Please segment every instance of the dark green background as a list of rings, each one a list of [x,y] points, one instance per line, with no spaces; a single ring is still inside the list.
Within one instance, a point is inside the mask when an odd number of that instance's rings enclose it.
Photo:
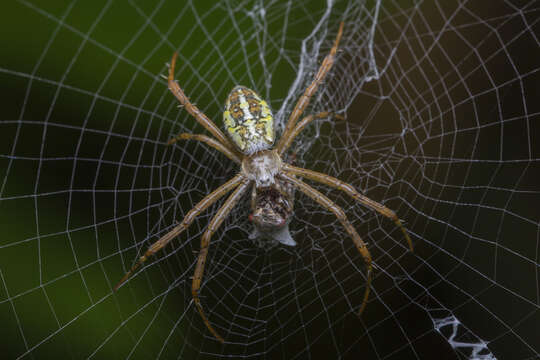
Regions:
[[[173,178],[175,166],[193,169],[197,197],[228,176],[227,164],[200,170],[196,163],[163,145],[181,127],[203,131],[182,115],[160,76],[175,49],[190,62],[179,63],[178,80],[209,116],[219,117],[223,100],[238,78],[262,92],[278,108],[296,73],[284,60],[273,71],[271,90],[266,88],[255,42],[244,45],[249,64],[241,52],[230,58],[215,57],[239,45],[235,31],[252,31],[252,21],[240,21],[241,29],[231,30],[232,22],[210,36],[221,42],[207,43],[197,19],[211,32],[230,9],[214,9],[214,2],[198,2],[194,9],[179,1],[104,2],[14,1],[0,4],[0,112],[0,178],[3,192],[0,207],[0,345],[5,358],[15,358],[33,348],[24,358],[127,358],[154,358],[162,350],[162,358],[205,358],[197,352],[231,354],[243,347],[224,350],[206,336],[197,314],[191,311],[160,349],[191,296],[182,287],[163,298],[159,296],[193,260],[182,255],[148,271],[114,296],[111,288],[138,253],[134,245],[144,241],[159,213],[158,209],[133,213],[170,195],[159,187],[170,183],[182,186],[187,179]],[[475,27],[479,20],[465,11],[452,19],[452,27],[460,31],[445,31],[442,37],[425,23],[438,23],[441,11],[449,17],[456,4],[423,3],[422,18],[416,15],[401,41],[387,76],[400,86],[392,95],[402,100],[380,102],[373,94],[388,94],[392,80],[368,83],[346,114],[354,129],[339,124],[335,133],[357,132],[371,115],[376,119],[363,129],[365,135],[400,133],[403,115],[411,129],[397,143],[397,153],[407,154],[395,167],[396,177],[389,180],[390,186],[371,185],[371,180],[346,179],[373,190],[369,196],[391,199],[388,205],[399,209],[415,239],[415,255],[408,254],[385,236],[393,227],[374,219],[354,225],[382,240],[373,252],[378,264],[394,275],[394,258],[421,284],[456,314],[471,330],[488,341],[498,358],[527,359],[539,353],[534,337],[538,330],[538,181],[539,177],[538,114],[538,45],[529,34],[538,30],[534,8],[524,7],[528,26],[503,1],[477,4],[465,3],[481,19],[492,19]],[[405,307],[380,326],[388,312],[376,301],[367,308],[366,325],[379,324],[361,344],[344,341],[350,358],[459,358],[432,328],[417,288],[411,283],[408,298],[381,277],[374,287],[390,289],[381,302],[395,302]],[[326,3],[310,2],[291,10],[284,47],[297,61],[301,40],[310,32]],[[382,16],[406,24],[408,3],[387,2]],[[306,158],[328,157],[328,161],[350,160],[351,153],[328,154],[321,140]],[[332,358],[330,340],[324,337],[311,348],[311,358]],[[335,325],[354,340],[355,331],[365,330],[351,317]],[[220,163],[200,147],[187,145],[199,162]],[[419,42],[432,49],[421,67],[414,66]],[[154,165],[183,159],[170,169],[134,168],[128,164]],[[448,156],[476,161],[448,165],[445,161],[430,163],[432,155],[441,160]],[[275,352],[284,358],[302,352],[288,343]],[[392,332],[401,327],[411,332],[412,347]],[[118,192],[118,196],[96,196],[84,190],[95,188]],[[487,69],[461,82],[460,77],[481,63]],[[453,87],[428,89],[444,75]],[[475,45],[479,56],[459,62],[472,52],[464,39]],[[307,222],[324,224],[325,218],[312,212]],[[267,32],[281,32],[281,21],[273,21]],[[305,324],[322,333],[326,321]],[[476,109],[460,105],[463,99],[476,99]],[[181,197],[177,205],[188,208],[194,201]],[[275,57],[277,49],[268,46],[268,58]],[[510,42],[505,52],[499,52],[500,42]],[[426,113],[421,99],[433,105]],[[442,186],[430,184],[425,178],[436,179]],[[398,33],[386,32],[388,38],[400,38]],[[346,5],[339,3],[335,19]],[[529,74],[520,83],[516,74]],[[221,177],[213,182],[206,179],[215,174]],[[428,91],[420,100],[413,94]],[[443,134],[429,139],[426,133]]]

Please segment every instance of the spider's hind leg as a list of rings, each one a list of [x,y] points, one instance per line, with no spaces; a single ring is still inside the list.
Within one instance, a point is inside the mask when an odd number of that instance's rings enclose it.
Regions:
[[[168,141],[168,145],[171,145],[178,141],[183,140],[196,140],[202,142],[215,149],[221,152],[231,160],[237,163],[237,164],[241,164],[241,159],[233,152],[228,148],[218,141],[212,138],[205,135],[199,134],[184,133],[180,133],[175,137]]]
[[[189,114],[199,122],[206,129],[225,147],[234,153],[236,152],[234,145],[229,141],[215,123],[210,120],[195,104],[191,103],[180,86],[174,78],[174,73],[178,54],[174,52],[169,68],[168,81],[168,85],[169,89]]]
[[[295,127],[295,128],[288,133],[283,135],[283,137],[280,141],[280,143],[278,146],[278,151],[280,155],[283,155],[290,146],[294,140],[313,120],[318,119],[326,118],[332,116],[337,119],[344,120],[344,118],[342,115],[333,113],[334,112],[323,111],[325,112],[320,112],[314,115],[309,115],[303,118]]]
[[[308,105],[311,98],[315,93],[320,84],[321,84],[332,67],[334,63],[338,46],[342,35],[344,24],[345,23],[341,22],[334,44],[328,55],[324,59],[312,83],[307,87],[305,91],[297,102],[290,116],[280,140],[277,146],[279,153],[282,154],[284,146],[284,138],[287,138],[298,120]]]

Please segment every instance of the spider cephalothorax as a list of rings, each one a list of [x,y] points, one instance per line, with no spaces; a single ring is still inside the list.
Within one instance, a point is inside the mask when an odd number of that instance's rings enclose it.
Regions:
[[[340,190],[367,207],[391,219],[402,230],[412,252],[412,242],[395,213],[383,205],[361,194],[350,185],[329,175],[293,166],[281,159],[297,135],[314,119],[333,116],[340,117],[328,112],[310,115],[298,121],[313,95],[333,65],[343,29],[342,22],[331,51],[325,58],[312,83],[301,96],[291,114],[281,137],[275,147],[274,122],[270,108],[254,91],[242,86],[235,87],[227,98],[224,114],[224,126],[229,138],[202,112],[190,102],[174,78],[174,71],[177,55],[173,55],[169,71],[168,83],[169,89],[191,115],[215,137],[205,135],[182,133],[168,143],[191,139],[201,141],[219,151],[240,166],[239,173],[204,198],[191,209],[179,224],[153,244],[117,284],[115,290],[150,256],[157,252],[192,224],[197,216],[226,194],[232,192],[211,220],[201,239],[200,250],[192,283],[192,294],[193,300],[207,328],[221,342],[225,342],[206,317],[199,296],[200,289],[211,237],[251,185],[252,186],[251,219],[255,227],[254,236],[264,236],[283,244],[293,246],[297,244],[289,234],[288,225],[292,217],[294,201],[294,188],[299,190],[335,215],[349,234],[367,266],[366,287],[363,301],[358,311],[359,316],[367,304],[371,283],[372,261],[370,253],[365,244],[348,219],[344,211],[330,199],[298,178],[306,178]]]

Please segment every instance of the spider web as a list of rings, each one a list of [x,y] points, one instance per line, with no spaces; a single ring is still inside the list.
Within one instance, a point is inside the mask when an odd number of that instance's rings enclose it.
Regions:
[[[539,359],[539,282],[540,204],[539,39],[540,4],[535,1],[267,1],[180,2],[176,1],[92,1],[44,2],[21,0],[2,4],[0,73],[2,86],[0,174],[0,285],[1,347],[4,358],[31,359],[42,358],[109,359],[140,358],[228,358],[507,359]],[[280,128],[332,45],[340,21],[346,22],[337,62],[305,113],[329,110],[346,115],[346,120],[323,119],[310,126],[292,146],[296,164],[340,178],[396,212],[410,232],[416,249],[411,253],[400,231],[387,219],[359,205],[340,192],[311,184],[341,205],[370,249],[376,267],[370,300],[360,320],[355,314],[361,304],[366,275],[363,260],[336,218],[298,193],[291,228],[298,247],[260,248],[249,239],[248,197],[232,212],[212,240],[200,297],[211,323],[227,340],[221,346],[206,329],[191,300],[191,282],[202,233],[220,204],[201,214],[191,228],[150,260],[116,294],[111,289],[148,246],[173,227],[198,200],[234,175],[238,168],[219,153],[193,141],[167,146],[167,141],[178,132],[205,132],[177,103],[161,77],[174,51],[178,51],[177,80],[188,95],[209,117],[220,123],[224,97],[238,83],[256,89],[272,105]]]

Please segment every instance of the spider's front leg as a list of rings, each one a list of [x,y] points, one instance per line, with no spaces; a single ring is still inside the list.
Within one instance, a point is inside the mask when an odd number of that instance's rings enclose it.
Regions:
[[[212,234],[216,231],[233,208],[237,203],[251,182],[244,178],[242,183],[228,198],[212,219],[201,239],[201,243],[200,250],[192,284],[192,294],[194,302],[206,326],[216,339],[222,343],[224,342],[223,337],[212,327],[205,314],[199,298],[199,292],[204,271],[205,264]]]
[[[312,170],[297,167],[287,164],[283,164],[284,170],[292,174],[310,179],[329,186],[344,192],[354,199],[362,204],[392,220],[402,231],[411,251],[413,251],[413,246],[412,241],[406,230],[394,211],[383,205],[361,194],[351,185],[329,175],[317,172]]]
[[[360,316],[366,307],[370,291],[372,276],[372,260],[371,255],[366,245],[347,218],[343,210],[327,197],[307,184],[286,173],[281,173],[280,176],[294,185],[298,188],[305,194],[314,200],[322,206],[333,213],[351,237],[357,249],[362,256],[367,267],[366,289],[365,289],[363,301],[358,312],[358,316]]]
[[[115,286],[113,291],[117,291],[120,286],[130,277],[139,266],[145,262],[148,258],[168,244],[171,240],[187,229],[199,214],[211,205],[240,184],[240,183],[246,180],[242,174],[239,174],[215,190],[204,198],[189,211],[184,218],[181,223],[150,246],[148,250],[139,259]]]

